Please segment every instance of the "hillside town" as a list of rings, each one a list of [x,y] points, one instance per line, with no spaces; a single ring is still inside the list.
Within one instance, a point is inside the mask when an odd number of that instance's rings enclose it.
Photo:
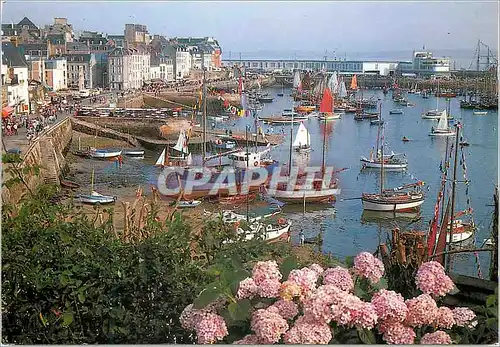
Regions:
[[[154,81],[172,82],[186,80],[192,70],[201,70],[203,66],[209,71],[216,71],[221,69],[221,48],[215,38],[208,37],[194,38],[169,38],[159,35],[150,35],[146,26],[138,24],[126,24],[123,33],[118,35],[87,31],[78,32],[66,18],[55,18],[52,24],[38,27],[26,16],[16,24],[2,24],[2,88],[4,104],[1,108],[10,107],[7,112],[16,114],[29,113],[35,109],[33,93],[37,86],[52,91],[110,89],[119,91],[142,88],[144,84]]]

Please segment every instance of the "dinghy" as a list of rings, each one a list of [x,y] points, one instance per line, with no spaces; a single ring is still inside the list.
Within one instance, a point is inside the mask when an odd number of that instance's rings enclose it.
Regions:
[[[449,127],[447,113],[445,109],[441,114],[439,121],[439,122],[436,128],[433,127],[429,136],[453,136],[457,133],[454,130]]]
[[[486,111],[474,111],[473,114],[476,115],[486,115],[489,113]]]
[[[144,157],[144,155],[145,151],[141,149],[124,149],[122,153],[124,155],[130,157]]]
[[[193,208],[199,206],[201,203],[201,201],[197,200],[192,200],[188,201],[179,201],[179,203],[177,205],[178,208]]]
[[[312,151],[310,144],[311,143],[310,136],[310,135],[307,129],[304,125],[305,124],[301,123],[294,141],[292,145],[292,147],[294,147],[296,151],[302,153],[306,153]]]
[[[390,110],[389,113],[390,114],[404,114],[404,111],[401,109],[392,109],[394,110]]]
[[[108,204],[113,203],[117,200],[117,196],[111,196],[103,195],[95,191],[94,190],[94,169],[92,169],[91,180],[91,185],[90,194],[86,195],[87,194],[81,194],[77,196],[77,198],[81,203],[94,205],[97,204]]]
[[[121,155],[122,154],[122,150],[117,150],[97,149],[91,149],[89,153],[90,157],[96,159],[112,159],[117,157]]]

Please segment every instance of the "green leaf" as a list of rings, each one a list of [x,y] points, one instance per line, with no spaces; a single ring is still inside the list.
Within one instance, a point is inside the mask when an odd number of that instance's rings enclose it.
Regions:
[[[66,311],[63,316],[63,326],[69,326],[73,321],[73,316],[72,312],[68,311]]]
[[[486,304],[486,305],[488,308],[494,306],[496,302],[496,296],[494,295],[490,295],[487,297]]]
[[[377,283],[371,285],[378,290],[383,289],[387,289],[388,287],[388,283],[386,278],[382,277]]]
[[[284,280],[287,279],[290,272],[298,267],[298,265],[296,257],[292,255],[292,256],[287,257],[283,262],[280,267],[280,271],[282,275]]]
[[[452,289],[449,294],[450,295],[455,295],[459,293],[460,291],[454,283],[454,285]]]
[[[358,336],[363,343],[366,344],[375,344],[376,342],[375,336],[374,335],[372,331],[367,329],[363,329],[357,328]]]
[[[496,327],[498,324],[498,319],[493,317],[494,318],[488,318],[486,321],[487,326],[492,329],[496,329]]]
[[[212,286],[203,290],[198,297],[194,300],[193,304],[193,308],[197,309],[201,309],[204,308],[218,298],[221,292],[220,293],[220,288],[217,286]]]
[[[345,263],[349,268],[353,266],[354,264],[354,257],[352,256],[349,256],[345,257]]]
[[[237,270],[244,269],[244,267],[242,263],[240,258],[236,255],[232,255],[231,258],[231,262],[233,267]]]
[[[366,292],[358,285],[356,285],[354,289],[354,294],[360,298],[365,298],[366,294]]]
[[[85,299],[85,295],[81,290],[78,294],[78,300],[81,302],[79,303],[84,303]]]
[[[244,299],[242,300],[241,300],[236,303],[231,303],[228,307],[229,312],[231,317],[234,321],[241,321],[246,320],[249,316],[249,314],[251,306],[250,302],[248,299]]]

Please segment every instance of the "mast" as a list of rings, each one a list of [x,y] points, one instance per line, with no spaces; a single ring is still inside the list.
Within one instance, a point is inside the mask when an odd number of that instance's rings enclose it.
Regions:
[[[446,191],[446,180],[447,174],[448,156],[449,138],[450,137],[446,136],[446,147],[445,152],[444,169],[445,173],[442,173],[442,192],[443,198],[441,208],[441,216],[442,220],[441,221],[441,226],[444,219],[444,213],[445,203],[446,197],[445,199]]]
[[[326,141],[327,123],[327,116],[325,116],[324,119],[324,131],[323,138],[322,157],[322,168],[321,170],[323,179],[325,172],[325,165],[326,147]]]
[[[381,176],[380,191],[380,195],[384,194],[383,193],[384,179],[384,171],[383,173],[384,165],[384,150],[383,152],[384,143],[383,145],[384,139],[384,134],[383,125],[381,125],[382,130],[381,139],[381,145],[380,143],[381,149]]]
[[[246,175],[245,175],[247,179],[246,178],[247,189],[249,189],[248,184],[248,175],[250,171],[249,164],[249,151],[248,130],[248,126],[249,128],[248,124],[245,128],[246,146],[246,171],[247,169]],[[249,192],[248,190],[246,197],[246,214],[247,224],[249,221]]]
[[[452,186],[451,207],[450,224],[450,232],[449,230],[450,237],[450,241],[453,232],[454,214],[455,197],[456,189],[456,180],[457,170],[458,156],[459,134],[461,126],[460,121],[456,126],[456,135],[454,159],[453,175]],[[446,266],[447,272],[449,272],[451,267],[451,262],[448,256],[445,262]],[[446,245],[446,250],[448,251],[450,247],[449,241]],[[448,234],[448,226],[444,229]]]
[[[90,194],[91,192],[91,195],[94,190],[94,167],[92,168],[91,179],[91,189]]]
[[[203,109],[202,120],[203,130],[202,141],[203,139],[202,152],[202,161],[203,165],[205,163],[206,147],[206,135],[207,129],[206,122],[207,112],[206,91],[206,69],[204,65],[204,54],[202,54],[202,58],[203,78],[203,95],[202,93]]]
[[[292,158],[292,152],[293,146],[292,148],[293,140],[293,136],[294,118],[294,102],[292,99],[292,116],[290,132],[290,139],[289,158],[289,167],[288,174],[289,178],[291,174]]]

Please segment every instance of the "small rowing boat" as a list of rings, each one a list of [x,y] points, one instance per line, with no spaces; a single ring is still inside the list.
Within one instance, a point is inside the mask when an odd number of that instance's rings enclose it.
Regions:
[[[201,203],[201,201],[197,200],[192,200],[188,201],[179,201],[179,203],[177,205],[178,208],[193,208],[199,206]]]

